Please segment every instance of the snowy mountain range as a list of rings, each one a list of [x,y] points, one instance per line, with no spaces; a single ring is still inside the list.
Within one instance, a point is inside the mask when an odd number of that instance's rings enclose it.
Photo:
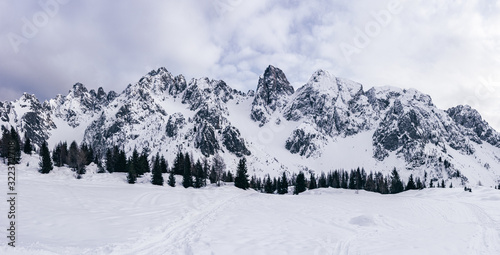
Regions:
[[[387,173],[396,167],[404,178],[412,174],[426,180],[445,180],[446,183],[476,185],[480,182],[485,185],[495,185],[500,178],[500,135],[471,107],[462,105],[445,110],[439,109],[433,104],[431,97],[416,90],[391,87],[376,87],[366,90],[359,83],[334,76],[323,70],[316,71],[305,85],[295,91],[280,68],[269,66],[259,79],[255,91],[242,92],[233,89],[223,81],[205,78],[186,80],[183,75],[174,76],[164,68],[152,71],[120,93],[90,90],[80,83],[75,84],[66,96],[60,95],[42,103],[33,95],[25,94],[18,100],[11,102],[0,102],[0,125],[16,127],[22,136],[24,132],[36,145],[47,139],[50,148],[60,141],[86,142],[99,151],[114,145],[122,146],[129,155],[133,149],[149,148],[152,155],[158,152],[172,162],[177,151],[190,152],[196,158],[221,155],[230,169],[235,169],[238,158],[246,156],[250,174],[261,176],[268,173],[275,176],[285,171],[292,173],[301,170],[317,172],[362,167],[367,171],[381,171]]]

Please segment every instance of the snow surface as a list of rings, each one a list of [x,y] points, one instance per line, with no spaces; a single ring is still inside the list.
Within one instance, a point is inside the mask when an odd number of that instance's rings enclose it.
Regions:
[[[286,195],[270,195],[236,189],[231,183],[221,187],[210,186],[200,189],[184,189],[179,183],[175,188],[150,185],[148,176],[139,179],[139,184],[127,185],[125,174],[95,174],[95,166],[91,165],[81,180],[76,179],[68,168],[55,168],[48,176],[37,173],[38,156],[24,156],[21,164],[17,166],[18,210],[17,248],[8,247],[6,237],[0,238],[0,254],[226,254],[463,254],[500,254],[500,190],[483,187],[474,188],[472,194],[461,189],[429,189],[407,192],[396,195],[383,195],[361,191],[334,189],[319,189],[303,193],[298,196]],[[0,203],[0,229],[7,229],[6,202]],[[6,166],[2,163],[0,167],[0,186],[6,187]]]

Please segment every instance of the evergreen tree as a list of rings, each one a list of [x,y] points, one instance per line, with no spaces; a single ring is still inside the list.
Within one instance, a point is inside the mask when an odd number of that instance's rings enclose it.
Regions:
[[[411,174],[408,181],[406,188],[406,190],[412,190],[417,189],[417,187],[414,181],[413,176],[412,174]]]
[[[69,154],[68,145],[66,141],[60,143],[60,159],[62,164],[60,166],[69,164]]]
[[[68,162],[68,166],[74,170],[76,170],[79,151],[78,145],[77,145],[76,141],[73,141],[70,145],[69,151],[68,154],[69,152],[68,158],[69,156]]]
[[[61,144],[58,144],[54,149],[52,155],[52,159],[54,163],[54,165],[58,167],[62,167],[63,165],[63,161],[61,157]]]
[[[325,174],[323,173],[325,172],[322,172],[318,181],[318,187],[321,188],[327,188],[328,186],[327,182],[327,178]]]
[[[317,185],[315,176],[312,172],[310,175],[309,189],[311,189],[309,190],[316,189],[317,187]]]
[[[162,155],[160,159],[160,168],[162,173],[167,173],[168,171],[168,164],[166,160],[163,155]]]
[[[167,184],[172,187],[175,187],[176,183],[175,176],[174,177],[174,172],[172,171],[170,171],[168,180]]]
[[[163,176],[162,175],[162,171],[161,167],[159,154],[157,153],[154,161],[152,175],[153,173],[152,179],[151,181],[153,185],[158,185],[162,186],[164,182]]]
[[[43,174],[47,174],[53,169],[53,165],[51,159],[50,152],[47,146],[47,143],[44,141],[40,150],[40,152],[41,160],[39,164],[40,168],[39,172]]]
[[[140,161],[140,157],[138,152],[136,148],[133,149],[132,155],[130,159],[130,163],[132,163],[134,167],[134,172],[136,176],[142,176],[144,173],[141,168],[140,165],[141,167]]]
[[[444,180],[444,178],[441,183],[441,188],[446,188]]]
[[[285,171],[283,173],[280,182],[280,186],[278,190],[278,194],[284,194],[288,193],[288,182]]]
[[[184,158],[184,168],[183,179],[182,183],[184,188],[192,187],[193,185],[192,174],[192,170],[191,161],[189,155],[190,154],[186,154]]]
[[[236,174],[236,177],[234,181],[235,186],[241,189],[243,189],[245,190],[249,188],[250,187],[247,172],[246,160],[247,159],[243,158],[239,160],[239,161]]]
[[[203,167],[200,161],[198,159],[197,162],[195,164],[193,169],[194,169],[193,173],[194,177],[195,177],[194,188],[199,188],[203,187]]]
[[[259,190],[257,189],[257,185],[256,183],[257,179],[255,175],[253,175],[250,180],[250,188],[254,189],[255,190]]]
[[[25,132],[23,152],[26,154],[32,155],[31,154],[31,153],[33,149],[31,143],[31,141],[26,134]]]
[[[211,184],[217,183],[217,175],[215,169],[214,165],[213,167],[212,165],[211,170],[209,176],[209,180]]]
[[[83,142],[80,146],[80,151],[82,151],[82,152],[85,156],[85,163],[84,161],[85,165],[86,165],[90,164],[92,160],[92,157],[89,161],[88,155],[89,153],[89,149],[85,142]]]
[[[403,191],[404,191],[403,183],[402,182],[400,178],[399,174],[396,169],[397,168],[394,168],[391,174],[391,183],[390,192],[393,194],[399,193]]]
[[[129,184],[133,184],[136,183],[137,179],[137,175],[135,170],[135,166],[134,165],[133,160],[130,160],[127,165],[127,172],[128,172],[127,176],[127,180]]]
[[[87,160],[87,161],[86,165],[90,165],[91,163],[95,161],[95,154],[93,149],[92,146],[89,145],[88,147],[87,158],[86,156]]]
[[[294,190],[294,194],[297,195],[302,192],[306,191],[306,182],[304,174],[301,170],[298,175],[297,175],[295,188]]]
[[[274,190],[272,182],[270,177],[269,174],[264,178],[264,192],[270,194],[274,193]]]
[[[371,171],[367,178],[365,186],[365,190],[368,191],[372,192],[376,192],[376,185],[373,177],[373,173]]]
[[[127,159],[124,151],[123,150],[119,150],[118,154],[116,158],[116,160],[114,172],[127,172],[126,163],[127,165]]]
[[[15,130],[13,126],[11,126],[10,137],[10,141],[13,142],[13,146],[14,148],[12,157],[9,156],[9,162],[12,164],[19,164],[21,159],[21,142],[20,137],[16,130]]]
[[[182,152],[178,152],[174,161],[174,163],[172,171],[174,171],[174,174],[179,175],[183,175],[184,173],[184,156]]]
[[[87,160],[87,156],[85,152],[81,150],[78,150],[77,155],[76,167],[74,168],[75,172],[76,170],[77,178],[80,179],[82,174],[85,174],[86,170],[85,165],[86,167]]]
[[[433,181],[432,178],[429,184],[430,189],[431,188],[435,188],[434,187]]]
[[[423,183],[421,181],[420,177],[417,177],[416,180],[416,188],[420,190],[424,188]]]
[[[108,172],[111,173],[114,171],[114,166],[113,157],[111,149],[108,148],[106,151],[105,158],[106,156],[106,162],[105,167]]]
[[[139,158],[139,162],[138,173],[140,170],[141,175],[145,174],[143,173],[147,173],[151,172],[151,170],[148,159],[149,157],[149,151],[147,148],[143,148],[143,149]]]
[[[8,157],[9,145],[9,143],[11,139],[10,131],[2,125],[1,127],[2,129],[2,136],[0,140],[0,156],[5,159],[9,158]]]

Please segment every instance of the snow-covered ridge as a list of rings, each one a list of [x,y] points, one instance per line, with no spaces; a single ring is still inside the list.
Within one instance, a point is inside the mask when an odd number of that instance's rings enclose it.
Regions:
[[[47,139],[51,147],[61,140],[86,142],[99,151],[115,144],[130,152],[135,148],[149,148],[152,154],[161,153],[171,162],[178,150],[187,151],[195,157],[211,157],[216,154],[222,155],[230,169],[234,167],[239,157],[247,156],[250,173],[278,175],[283,171],[294,172],[301,170],[320,172],[334,169],[363,167],[367,170],[387,172],[394,167],[403,168],[402,176],[412,174],[422,177],[427,173],[430,179],[444,179],[451,182],[475,184],[479,181],[493,185],[500,177],[500,135],[483,120],[477,111],[467,106],[459,106],[446,110],[438,109],[432,102],[431,97],[416,90],[391,87],[375,87],[365,91],[362,84],[335,76],[324,70],[317,70],[303,86],[295,90],[279,68],[270,65],[259,78],[255,92],[244,93],[234,89],[223,81],[201,78],[188,80],[182,75],[174,76],[164,67],[151,71],[134,84],[130,84],[120,93],[90,90],[80,83],[75,84],[66,96],[58,95],[53,99],[40,103],[34,95],[25,94],[18,100],[11,102],[0,102],[0,125],[14,125],[23,136],[25,132],[37,145]],[[451,163],[450,167],[443,167],[444,159]],[[458,170],[464,174],[462,178],[455,177]]]

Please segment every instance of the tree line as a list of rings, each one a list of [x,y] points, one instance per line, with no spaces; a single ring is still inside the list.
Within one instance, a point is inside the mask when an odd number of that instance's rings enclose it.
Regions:
[[[104,155],[100,155],[93,150],[92,146],[83,143],[79,145],[75,140],[68,146],[67,142],[61,142],[56,145],[51,153],[45,140],[39,148],[38,152],[41,157],[39,165],[39,171],[44,174],[48,173],[53,170],[53,166],[61,167],[66,165],[73,170],[79,179],[86,171],[86,167],[93,162],[98,166],[98,173],[110,172],[122,172],[127,173],[127,181],[132,184],[137,182],[137,178],[151,172],[151,183],[155,185],[164,185],[163,174],[168,173],[167,185],[174,187],[176,183],[175,175],[182,176],[182,186],[186,188],[191,187],[198,188],[206,186],[208,182],[220,186],[222,182],[234,182],[235,186],[244,189],[251,188],[262,193],[275,194],[285,194],[289,192],[289,187],[293,187],[293,193],[298,194],[308,189],[324,188],[328,187],[361,190],[386,194],[395,194],[406,190],[421,189],[426,188],[426,180],[422,182],[419,177],[415,178],[411,174],[405,184],[401,179],[395,167],[390,175],[385,176],[380,172],[368,172],[359,168],[351,171],[339,170],[330,171],[326,173],[322,172],[317,177],[313,172],[309,172],[309,180],[302,171],[289,177],[283,172],[281,176],[272,178],[268,175],[262,178],[254,176],[248,178],[246,162],[245,158],[240,159],[234,176],[231,170],[226,170],[226,166],[221,156],[216,154],[210,162],[207,158],[194,160],[192,154],[178,152],[170,169],[167,160],[158,153],[149,159],[149,149],[143,149],[140,154],[135,148],[131,156],[127,158],[125,151],[116,146],[107,149]],[[0,156],[5,160],[9,155],[9,143],[12,142],[14,163],[18,164],[21,159],[21,150],[26,154],[30,154],[37,149],[25,134],[23,142],[14,126],[8,129],[2,125],[2,136],[0,140]],[[445,188],[445,182],[430,179],[429,188]],[[105,159],[105,166],[101,164]],[[454,187],[451,182],[449,188]],[[494,187],[500,189],[500,185]]]

